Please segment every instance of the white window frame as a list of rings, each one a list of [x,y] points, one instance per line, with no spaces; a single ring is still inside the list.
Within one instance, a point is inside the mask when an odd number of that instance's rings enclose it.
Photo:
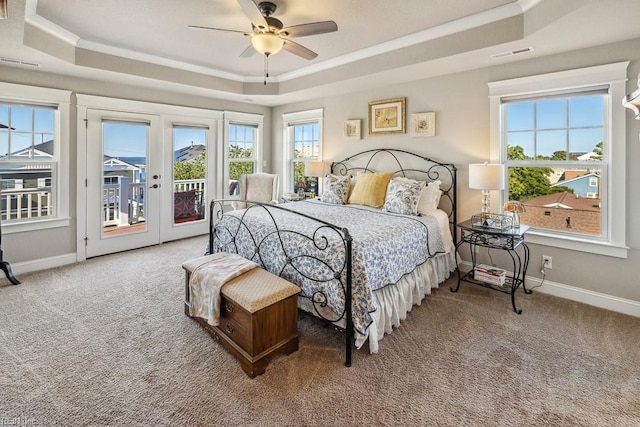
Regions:
[[[628,61],[610,64],[488,83],[490,104],[490,162],[506,163],[502,125],[502,99],[506,97],[533,97],[552,92],[566,91],[569,93],[591,87],[608,86],[609,99],[607,119],[608,123],[608,135],[604,138],[609,142],[604,154],[607,158],[608,169],[607,180],[601,180],[607,199],[603,201],[606,229],[603,233],[604,238],[591,238],[583,235],[575,236],[534,229],[527,233],[527,242],[579,251],[623,258],[627,258],[625,201],[626,183],[625,157],[626,153],[626,139],[625,110],[615,101],[624,99],[626,87]],[[505,200],[508,190],[501,194],[501,205]]]
[[[283,121],[283,171],[284,175],[282,189],[290,189],[294,188],[293,177],[294,173],[293,169],[294,153],[294,144],[293,125],[308,124],[318,123],[318,157],[317,161],[323,161],[323,114],[324,108],[290,113],[285,113],[282,115]],[[319,183],[319,189],[320,191],[322,180]]]
[[[33,219],[26,219],[22,221],[7,221],[2,224],[4,234],[8,234],[70,226],[71,220],[69,210],[70,203],[69,188],[70,164],[69,160],[70,150],[70,108],[72,91],[45,88],[0,82],[0,101],[10,103],[21,103],[30,104],[35,106],[39,104],[58,106],[54,113],[54,143],[53,172],[56,176],[55,201],[56,211],[55,215]]]
[[[256,144],[253,158],[254,166],[254,171],[258,173],[263,171],[263,139],[264,116],[260,114],[256,114],[228,111],[224,111],[224,133],[223,156],[223,166],[224,174],[222,182],[223,184],[223,198],[229,198],[236,199],[240,196],[231,196],[228,194],[229,182],[230,179],[229,174],[230,167],[229,163],[229,129],[230,125],[240,125],[256,127],[255,144]]]

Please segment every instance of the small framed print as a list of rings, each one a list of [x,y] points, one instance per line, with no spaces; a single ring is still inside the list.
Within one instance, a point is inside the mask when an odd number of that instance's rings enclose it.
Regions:
[[[369,127],[369,135],[398,134],[405,134],[405,97],[392,99],[370,102],[368,115]]]
[[[411,120],[410,135],[416,137],[423,136],[427,137],[431,136],[435,136],[436,129],[435,124],[435,112],[426,112],[424,113],[416,113],[411,115]]]
[[[347,120],[345,123],[344,136],[348,139],[361,139],[361,120],[356,119],[354,120]]]

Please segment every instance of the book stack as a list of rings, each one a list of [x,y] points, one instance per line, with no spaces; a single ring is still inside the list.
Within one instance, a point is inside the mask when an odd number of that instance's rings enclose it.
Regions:
[[[502,269],[483,264],[477,264],[474,269],[474,278],[477,280],[494,285],[503,286],[505,282],[506,278],[506,271]]]

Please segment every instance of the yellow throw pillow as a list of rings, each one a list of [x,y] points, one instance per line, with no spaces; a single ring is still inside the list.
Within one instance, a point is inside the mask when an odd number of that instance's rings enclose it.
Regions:
[[[365,205],[377,208],[381,208],[384,204],[388,184],[394,173],[365,173],[360,175],[359,174],[355,185],[348,200],[349,204]]]

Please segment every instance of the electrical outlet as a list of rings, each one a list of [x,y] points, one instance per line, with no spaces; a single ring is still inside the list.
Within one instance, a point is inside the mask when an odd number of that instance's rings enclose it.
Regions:
[[[551,269],[552,269],[552,256],[542,255],[542,268]]]

